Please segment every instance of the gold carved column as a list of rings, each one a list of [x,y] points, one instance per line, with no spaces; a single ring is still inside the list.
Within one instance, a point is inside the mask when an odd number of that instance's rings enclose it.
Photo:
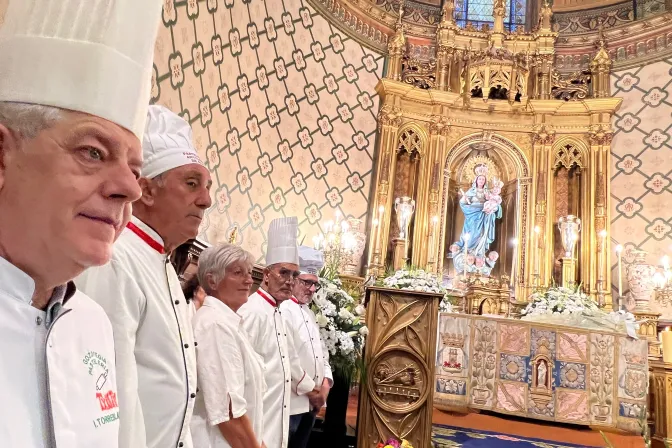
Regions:
[[[384,274],[387,249],[387,244],[389,240],[389,224],[391,217],[391,211],[394,198],[392,197],[394,185],[391,181],[394,177],[398,132],[401,121],[401,110],[386,103],[381,109],[378,115],[379,155],[376,177],[376,187],[372,218],[379,221],[377,226],[370,226],[373,230],[369,236],[369,274],[377,277]],[[383,206],[383,214],[378,212]]]
[[[367,289],[367,315],[375,317],[366,320],[369,330],[365,353],[366,379],[360,392],[360,405],[358,415],[358,435],[357,446],[361,448],[374,448],[391,437],[408,440],[415,448],[432,446],[431,438],[437,329],[440,295],[372,287]]]
[[[428,230],[427,235],[427,249],[414,257],[414,262],[420,266],[426,266],[428,272],[438,272],[439,262],[444,246],[443,236],[440,225],[442,212],[439,202],[440,196],[443,186],[443,162],[447,152],[446,141],[450,131],[450,124],[446,118],[439,116],[433,116],[429,126],[430,134],[427,155],[427,166],[432,166],[429,172],[427,194],[429,211],[425,225]]]
[[[612,137],[611,128],[607,125],[594,125],[588,135],[588,139],[590,143],[591,171],[591,202],[594,206],[591,215],[593,226],[592,238],[594,238],[593,252],[594,267],[590,281],[591,288],[594,292],[600,305],[610,310],[612,306],[610,258],[609,238],[610,232],[610,225],[608,201],[610,194],[610,165],[609,160]]]
[[[528,259],[530,263],[527,271],[530,275],[527,283],[530,290],[547,285],[549,280],[552,263],[551,252],[547,246],[550,240],[549,236],[553,234],[552,221],[549,217],[548,204],[548,199],[552,192],[550,164],[552,163],[550,155],[551,148],[555,139],[555,131],[548,126],[543,124],[536,127],[533,137],[533,146],[532,169],[533,177],[532,194],[534,206],[534,222],[530,229]]]

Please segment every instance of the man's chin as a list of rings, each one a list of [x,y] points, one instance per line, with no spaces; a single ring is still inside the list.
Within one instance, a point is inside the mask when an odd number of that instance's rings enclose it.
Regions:
[[[76,261],[81,265],[86,268],[98,266],[102,266],[110,261],[112,254],[113,243],[97,241],[91,241],[90,244],[86,244],[82,240],[79,247],[72,251],[77,254]]]

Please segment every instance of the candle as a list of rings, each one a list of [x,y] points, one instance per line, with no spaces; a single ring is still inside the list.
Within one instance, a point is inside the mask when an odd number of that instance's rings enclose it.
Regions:
[[[437,238],[437,232],[438,216],[432,216],[432,227],[430,233],[431,235],[429,252],[430,256],[430,262],[435,262],[435,250]]]
[[[606,243],[607,231],[604,229],[600,231],[599,235],[601,239],[601,246],[599,254],[599,272],[598,281],[599,287],[598,291],[605,292],[604,277],[605,266],[606,256]]]
[[[382,254],[383,250],[382,245],[382,240],[384,236],[383,229],[384,217],[385,207],[381,205],[378,210],[379,214],[378,221],[379,228],[378,229],[378,233],[376,246],[378,250],[381,254],[381,258],[380,258],[382,261]]]
[[[464,242],[464,276],[466,280],[467,274],[467,262],[468,248],[468,244],[470,237],[471,236],[467,233],[463,236]]]
[[[620,299],[622,296],[622,254],[623,246],[619,244],[619,245],[616,246],[617,260],[618,260],[617,264],[618,278],[618,295]]]
[[[378,242],[378,236],[377,227],[379,222],[378,219],[374,218],[372,222],[372,228],[373,238],[371,252],[373,254],[375,254],[377,250]]]
[[[662,339],[663,361],[666,363],[672,363],[672,331],[664,331],[660,334],[662,334]]]
[[[517,253],[518,239],[514,237],[511,241],[511,243],[513,247],[513,255],[511,271],[511,276],[510,283],[511,287],[515,287],[516,266],[517,262]]]
[[[535,226],[534,229],[535,236],[534,240],[535,256],[536,260],[535,261],[535,275],[537,279],[537,285],[540,285],[539,278],[539,274],[540,274],[539,270],[541,254],[539,253],[540,239],[540,235],[541,229],[539,226]]]

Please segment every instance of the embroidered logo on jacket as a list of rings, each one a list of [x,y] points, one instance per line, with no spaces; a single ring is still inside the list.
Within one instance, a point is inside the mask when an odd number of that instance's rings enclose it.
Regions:
[[[110,389],[108,382],[109,370],[106,358],[97,352],[93,351],[89,351],[81,361],[87,366],[89,375],[95,378],[95,397],[102,413],[118,409],[118,405],[116,392]],[[117,421],[119,418],[119,412],[115,411],[111,413],[103,415],[93,420],[94,428],[98,428],[104,425]]]

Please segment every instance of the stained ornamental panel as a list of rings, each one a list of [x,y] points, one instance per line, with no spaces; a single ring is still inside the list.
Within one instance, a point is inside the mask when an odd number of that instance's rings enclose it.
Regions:
[[[435,369],[435,384],[434,405],[440,408],[453,408],[467,407],[538,419],[595,426],[614,427],[638,433],[646,404],[648,362],[646,341],[632,339],[620,334],[609,332],[598,332],[570,327],[478,316],[440,313]]]

